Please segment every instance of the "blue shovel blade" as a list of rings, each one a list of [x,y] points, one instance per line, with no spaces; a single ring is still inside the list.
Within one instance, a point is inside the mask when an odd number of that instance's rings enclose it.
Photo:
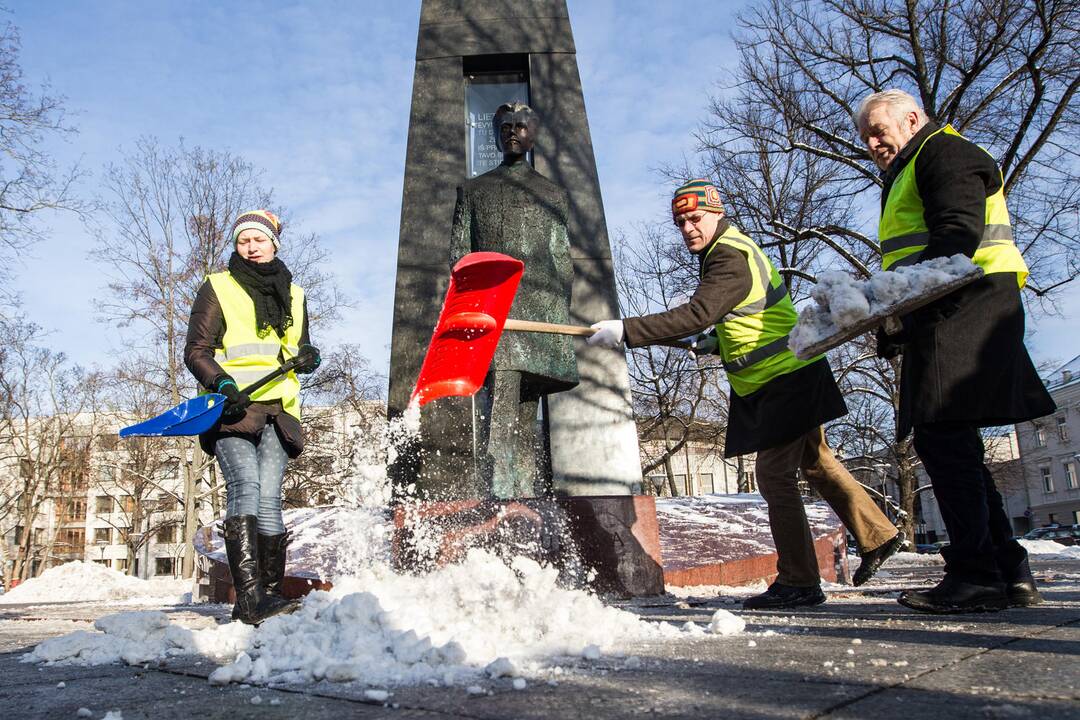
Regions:
[[[119,437],[142,436],[184,436],[197,435],[211,429],[221,416],[226,398],[223,394],[209,393],[186,401],[158,416],[119,430]]]

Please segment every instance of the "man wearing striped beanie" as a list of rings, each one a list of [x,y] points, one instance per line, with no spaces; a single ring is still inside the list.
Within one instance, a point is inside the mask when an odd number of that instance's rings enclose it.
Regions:
[[[844,415],[848,411],[824,356],[802,362],[787,348],[788,334],[798,319],[786,285],[768,256],[749,238],[728,221],[717,187],[706,179],[695,179],[676,189],[672,202],[672,217],[689,252],[700,259],[700,283],[687,303],[657,314],[596,323],[588,344],[605,347],[638,347],[696,336],[694,355],[720,354],[731,387],[725,458],[756,452],[756,477],[759,490],[768,503],[770,526],[777,552],[777,579],[766,591],[743,602],[747,609],[777,609],[820,604],[824,600],[813,542],[798,486],[798,472],[832,507],[859,545],[862,562],[854,578],[856,586],[866,582],[887,558],[903,548],[904,538],[835,457],[825,441],[821,424]]]

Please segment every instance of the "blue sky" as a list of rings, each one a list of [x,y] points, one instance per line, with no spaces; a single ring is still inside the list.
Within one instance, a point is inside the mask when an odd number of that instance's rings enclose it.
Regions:
[[[325,346],[347,341],[361,344],[376,368],[385,371],[389,358],[398,225],[420,0],[397,2],[174,2],[9,0],[10,16],[22,34],[22,64],[29,86],[46,79],[61,96],[79,134],[48,146],[61,163],[80,162],[89,173],[79,190],[93,196],[104,167],[146,134],[172,146],[183,136],[188,144],[233,152],[260,167],[278,202],[290,210],[293,231],[316,232],[334,256],[333,272],[355,304],[340,325],[316,340]],[[694,155],[693,131],[706,112],[708,84],[688,82],[687,59],[699,59],[704,69],[697,77],[714,77],[734,55],[727,29],[740,1],[696,4],[692,25],[668,3],[619,0],[569,0],[581,75],[611,237],[664,215],[668,188],[654,168]],[[115,348],[99,340],[110,333],[94,321],[92,297],[103,293],[104,278],[86,258],[93,237],[72,216],[56,215],[46,219],[50,235],[17,270],[17,287],[33,320],[54,332],[50,344],[82,364],[113,364]],[[1035,323],[1030,345],[1037,360],[1068,360],[1080,351],[1072,335],[1076,318],[1046,318]],[[1066,307],[1077,307],[1080,292],[1075,288]],[[64,292],[57,292],[55,277],[64,277]]]

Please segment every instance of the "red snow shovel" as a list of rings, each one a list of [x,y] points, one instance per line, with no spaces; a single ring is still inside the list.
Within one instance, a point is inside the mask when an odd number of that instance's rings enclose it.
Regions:
[[[524,263],[516,258],[493,252],[474,252],[463,257],[452,269],[451,279],[443,307],[410,401],[423,405],[435,399],[448,396],[472,396],[482,386],[503,330],[539,332],[588,337],[596,333],[592,328],[507,318],[524,269]],[[690,347],[689,343],[670,341],[662,344],[685,349]]]
[[[590,336],[594,332],[591,328],[507,319],[524,269],[524,262],[506,255],[492,252],[474,252],[465,256],[453,267],[449,286],[442,310],[411,398],[421,405],[441,397],[473,395],[482,386],[503,330],[523,330],[585,336]]]

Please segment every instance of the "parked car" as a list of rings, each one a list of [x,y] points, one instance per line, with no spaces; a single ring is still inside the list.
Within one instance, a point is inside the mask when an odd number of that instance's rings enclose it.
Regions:
[[[917,553],[926,554],[939,554],[942,548],[948,546],[949,542],[942,541],[930,544],[917,544],[915,547]]]
[[[1040,528],[1036,528],[1024,535],[1024,538],[1030,540],[1049,540],[1065,546],[1080,545],[1080,526],[1063,526],[1056,525]]]

